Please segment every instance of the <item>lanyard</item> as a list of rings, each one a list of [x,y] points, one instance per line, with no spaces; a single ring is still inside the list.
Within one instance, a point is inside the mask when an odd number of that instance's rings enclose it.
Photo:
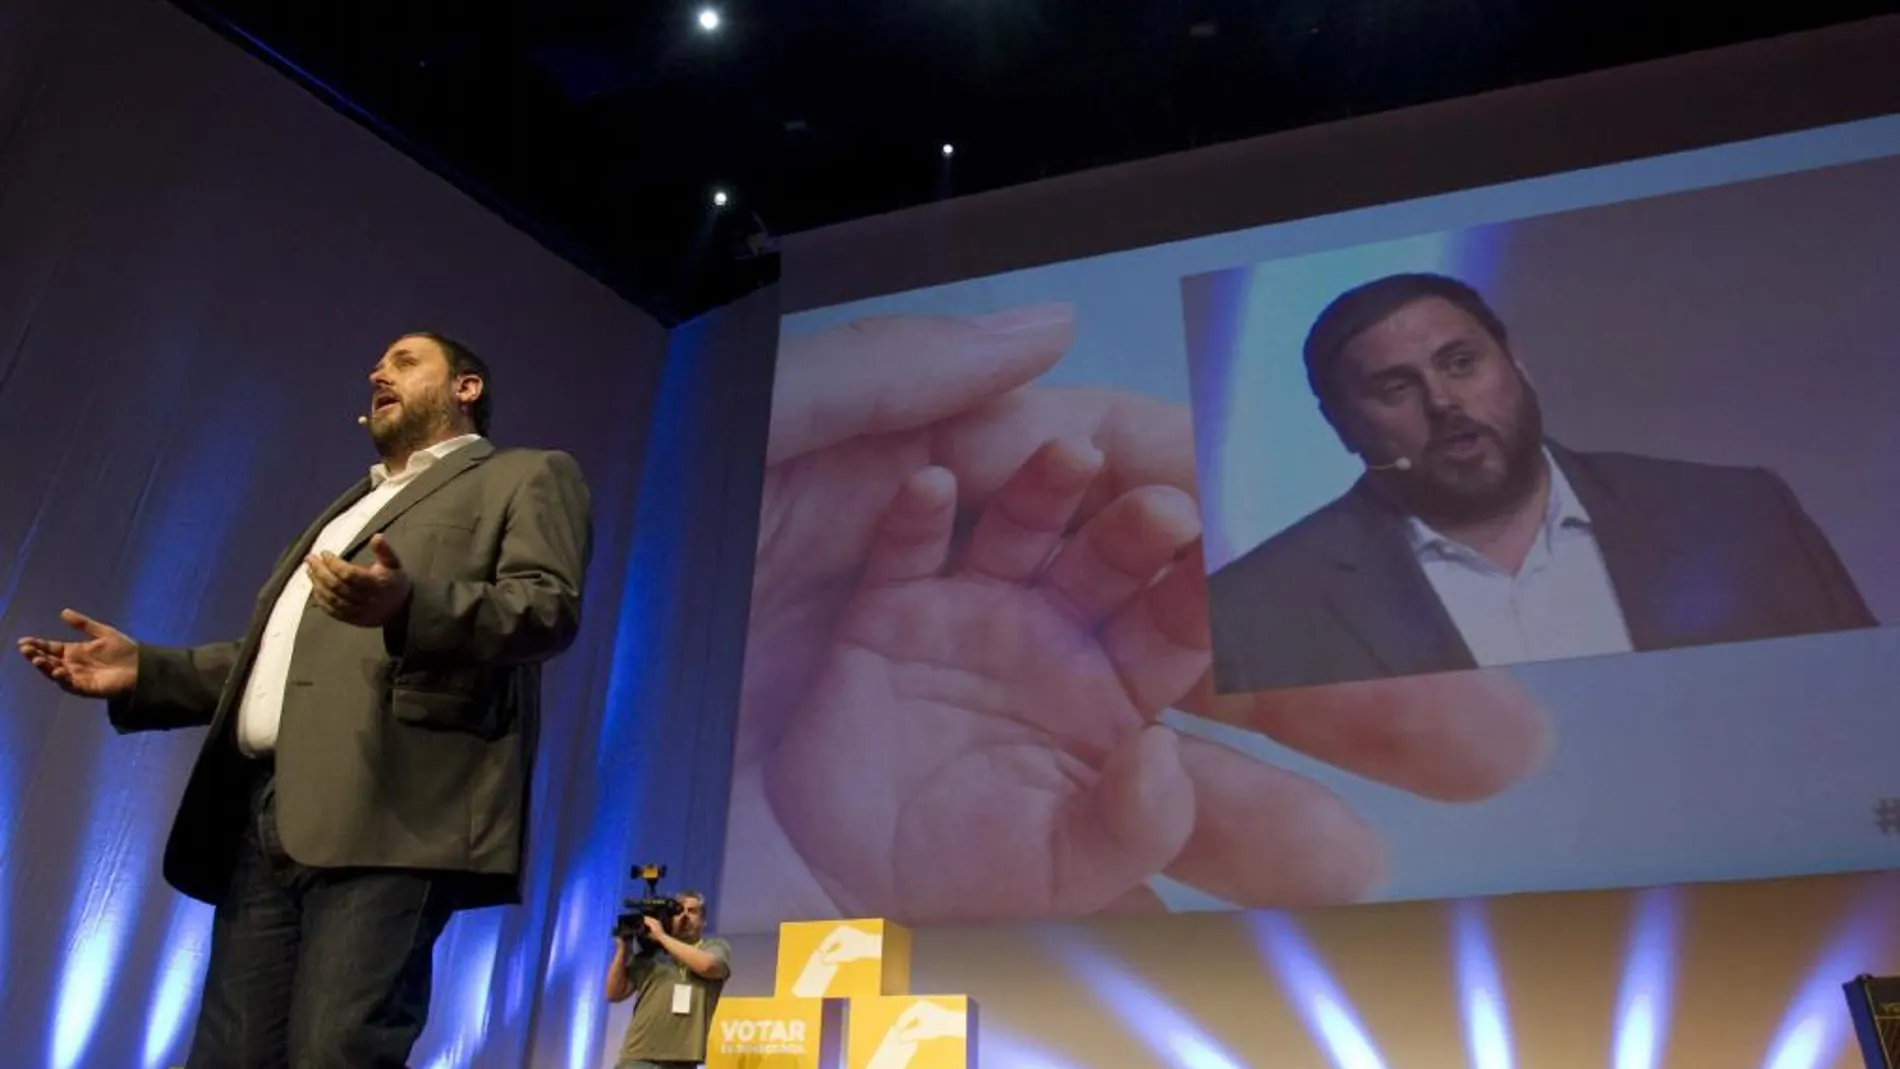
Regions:
[[[674,959],[676,967],[678,971],[680,982],[686,982],[689,975],[689,971],[685,964],[675,957]],[[697,941],[692,945],[695,950],[700,946],[700,941]]]

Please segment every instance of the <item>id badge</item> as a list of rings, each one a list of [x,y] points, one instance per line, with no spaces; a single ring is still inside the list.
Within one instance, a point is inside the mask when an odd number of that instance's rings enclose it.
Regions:
[[[693,997],[693,987],[683,983],[676,983],[673,987],[671,1013],[678,1015],[685,1015],[692,1013]]]

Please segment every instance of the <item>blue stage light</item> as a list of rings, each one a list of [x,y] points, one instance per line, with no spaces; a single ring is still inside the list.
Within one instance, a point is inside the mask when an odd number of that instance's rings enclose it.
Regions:
[[[1465,900],[1453,904],[1458,983],[1463,1009],[1467,1048],[1473,1069],[1512,1069],[1514,1062],[1512,1038],[1509,1025],[1505,989],[1500,979],[1491,947],[1481,901]]]
[[[143,1057],[144,1069],[162,1069],[182,1062],[186,1023],[195,1015],[207,963],[213,908],[183,896],[177,896],[161,955],[152,1000],[146,1012]]]
[[[113,834],[118,830],[106,814],[116,807],[119,791],[95,795],[89,843],[65,937],[66,952],[56,989],[55,1011],[49,1055],[50,1069],[72,1069],[82,1063],[119,974],[119,961],[140,900],[142,880],[126,877],[146,870],[138,851],[139,838]]]
[[[1258,945],[1292,1005],[1336,1069],[1385,1069],[1385,1063],[1343,992],[1337,986],[1317,953],[1309,946],[1293,920],[1282,913],[1257,913],[1248,917]]]
[[[1851,1020],[1843,1001],[1840,985],[1857,974],[1882,972],[1887,966],[1887,949],[1892,920],[1891,903],[1896,890],[1896,879],[1890,875],[1870,882],[1857,909],[1851,912],[1790,1003],[1763,1062],[1763,1069],[1816,1069],[1833,1063],[1851,1028]]]
[[[1051,931],[1048,935],[1051,946],[1068,965],[1072,974],[1092,990],[1126,1024],[1149,1050],[1177,1069],[1243,1069],[1245,1063],[1228,1052],[1193,1019],[1099,949],[1084,942],[1080,933]]]
[[[1614,1069],[1656,1069],[1661,1063],[1668,1036],[1680,923],[1680,889],[1658,887],[1638,894],[1614,1024]]]

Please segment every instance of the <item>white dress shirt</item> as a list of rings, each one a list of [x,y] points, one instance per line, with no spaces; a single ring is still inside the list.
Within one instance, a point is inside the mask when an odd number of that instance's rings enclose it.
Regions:
[[[256,758],[275,750],[283,702],[296,638],[313,587],[306,565],[295,568],[273,606],[237,712],[237,738],[241,751]],[[458,449],[481,439],[472,433],[445,441],[413,454],[403,471],[392,476],[381,462],[370,469],[371,490],[325,526],[310,549],[311,554],[339,553],[350,544],[377,512],[426,469]]]
[[[1407,529],[1414,550],[1428,580],[1479,665],[1491,666],[1629,652],[1633,649],[1627,625],[1593,533],[1591,520],[1557,463],[1545,452],[1551,483],[1544,523],[1520,570],[1513,576],[1468,546],[1441,534],[1414,516]]]

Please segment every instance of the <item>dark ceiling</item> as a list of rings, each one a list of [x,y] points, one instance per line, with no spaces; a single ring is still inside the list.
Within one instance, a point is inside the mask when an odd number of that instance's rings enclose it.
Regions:
[[[1752,5],[1731,0],[905,0],[707,0],[723,17],[717,32],[699,29],[700,3],[648,0],[172,0],[458,185],[670,326],[776,279],[775,236],[939,199],[1248,136],[1889,13],[1900,0],[1810,0]],[[715,210],[713,189],[730,190],[730,203]]]

